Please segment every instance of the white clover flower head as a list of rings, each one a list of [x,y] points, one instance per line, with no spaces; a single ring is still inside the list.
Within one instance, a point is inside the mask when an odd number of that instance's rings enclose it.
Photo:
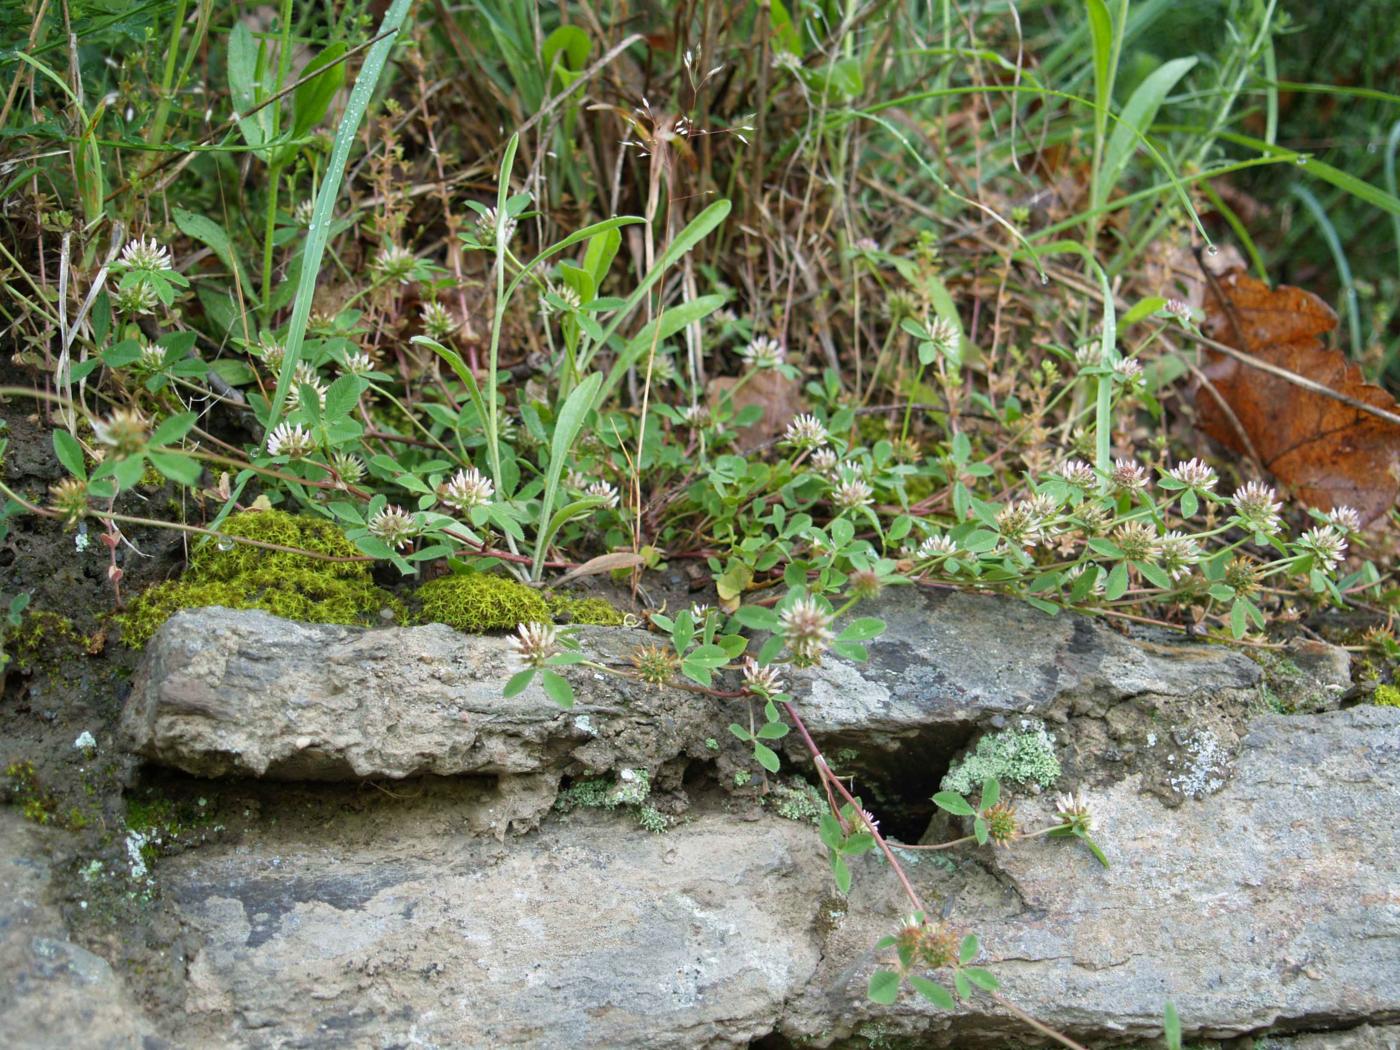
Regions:
[[[1115,462],[1111,478],[1112,484],[1118,491],[1131,494],[1144,491],[1148,482],[1147,472],[1143,466],[1135,461],[1118,457]]]
[[[801,69],[802,65],[801,59],[796,53],[784,48],[779,48],[775,52],[771,61],[773,68],[795,73]]]
[[[1277,493],[1272,487],[1256,481],[1251,481],[1237,490],[1230,499],[1242,523],[1252,531],[1269,535],[1277,533],[1282,525],[1279,515],[1282,505],[1275,500]]]
[[[72,749],[82,751],[96,751],[97,747],[96,740],[91,732],[84,730],[73,742]]]
[[[709,422],[710,414],[708,406],[702,403],[697,403],[685,407],[680,414],[687,426],[693,429],[701,429]]]
[[[309,228],[311,224],[315,205],[314,198],[308,198],[297,205],[293,213],[293,220],[296,225],[303,228]]]
[[[129,456],[141,451],[147,442],[147,421],[138,410],[130,408],[119,408],[104,420],[93,420],[92,425],[93,433],[97,442],[112,449],[120,456]]]
[[[586,490],[591,481],[589,477],[576,469],[570,468],[567,473],[564,480],[567,488],[581,492]]]
[[[1113,371],[1120,381],[1129,385],[1137,382],[1143,375],[1142,365],[1133,358],[1123,358],[1114,364]]]
[[[437,300],[423,303],[421,310],[421,317],[424,330],[429,337],[440,341],[452,335],[459,327],[457,320],[447,308]]]
[[[928,327],[929,341],[934,345],[936,352],[945,357],[955,357],[960,349],[960,336],[958,328],[946,319],[939,317]]]
[[[791,652],[794,666],[807,667],[819,663],[821,656],[834,637],[830,627],[832,617],[814,597],[804,595],[781,612],[779,620],[781,632]]]
[[[364,462],[353,454],[337,451],[332,455],[331,464],[339,477],[342,486],[350,486],[358,484],[365,476],[366,470]]]
[[[749,366],[756,369],[770,369],[779,367],[785,360],[785,350],[777,340],[767,336],[757,336],[738,351],[738,356]]]
[[[1298,539],[1297,546],[1305,553],[1312,555],[1317,567],[1325,573],[1332,573],[1341,562],[1348,548],[1347,538],[1334,526],[1326,525],[1310,529]]]
[[[520,623],[517,628],[517,636],[511,639],[515,657],[523,667],[541,668],[545,666],[547,661],[559,652],[558,636],[556,628],[551,624],[536,622]]]
[[[915,550],[915,557],[921,561],[953,558],[958,554],[959,550],[957,543],[950,536],[943,534],[934,534],[926,537]]]
[[[1106,590],[1106,578],[1107,574],[1101,571],[1098,566],[1080,564],[1072,567],[1067,574],[1067,580],[1072,584],[1078,580],[1085,572],[1092,572],[1095,578],[1090,590],[1093,595],[1102,596]]]
[[[458,471],[438,488],[438,495],[444,503],[459,511],[467,511],[475,507],[484,506],[490,503],[494,495],[494,483],[474,467],[469,467]]]
[[[1003,538],[1008,544],[1017,545],[1027,549],[1033,548],[1043,538],[1044,516],[1031,501],[1023,500],[1004,507],[996,516],[997,526]]]
[[[69,476],[64,478],[49,488],[50,502],[53,508],[61,514],[65,523],[70,525],[76,523],[88,513],[88,487],[85,481],[76,477]],[[80,531],[75,538],[75,544],[80,552],[86,548],[87,536],[86,531]]]
[[[305,361],[299,361],[294,368],[291,385],[287,397],[287,404],[292,411],[301,407],[302,389],[309,387],[314,391],[319,405],[323,406],[328,389],[315,368]]]
[[[496,243],[497,210],[493,207],[489,207],[477,218],[474,228],[477,241],[483,246],[494,247]],[[503,232],[503,240],[507,245],[513,238],[517,223],[515,219],[507,217],[504,223]]]
[[[1167,474],[1187,488],[1199,491],[1206,491],[1214,488],[1218,480],[1216,471],[1197,457],[1168,469]]]
[[[698,603],[692,603],[689,610],[693,622],[697,625],[703,625],[706,621],[712,611],[710,606],[706,603]]]
[[[1097,476],[1093,467],[1088,463],[1079,459],[1070,459],[1060,464],[1056,471],[1062,480],[1075,488],[1086,489],[1093,487],[1097,482]]]
[[[118,312],[125,315],[150,315],[160,303],[159,296],[154,287],[144,280],[125,288],[118,287],[114,297],[114,305]]]
[[[601,499],[604,507],[613,508],[619,506],[619,493],[616,487],[604,480],[589,482],[583,490],[586,495]]]
[[[651,371],[653,382],[658,384],[675,383],[678,378],[678,373],[672,356],[668,354],[658,353],[652,358]]]
[[[409,544],[418,531],[418,525],[415,516],[396,505],[387,505],[374,514],[367,523],[367,531],[393,549],[401,549]]]
[[[838,466],[838,458],[836,452],[828,447],[823,447],[816,450],[812,455],[809,461],[811,468],[818,473],[833,478]]]
[[[784,443],[798,450],[819,448],[827,442],[828,436],[825,426],[812,414],[800,414],[792,419],[787,425],[783,438]]]
[[[280,372],[285,356],[285,347],[280,342],[269,340],[261,341],[249,350],[262,361],[271,372]]]
[[[358,350],[345,356],[343,370],[345,374],[360,376],[366,375],[374,371],[375,365],[373,359],[369,353],[363,350]]]
[[[861,814],[864,821],[872,830],[878,830],[879,824],[879,820],[868,810],[862,809]]]
[[[865,480],[856,475],[846,474],[834,485],[831,496],[833,503],[842,510],[848,510],[870,505],[873,501],[873,489]]]
[[[1166,302],[1164,308],[1167,313],[1172,316],[1184,321],[1191,319],[1192,313],[1190,305],[1183,300],[1175,298],[1169,298]]]
[[[1149,523],[1142,521],[1130,521],[1119,526],[1112,534],[1112,539],[1128,560],[1136,562],[1155,562],[1159,555],[1161,548],[1155,528]]]
[[[397,282],[405,285],[411,282],[418,263],[417,258],[411,250],[398,245],[387,245],[377,253],[371,267],[377,277],[386,282]]]
[[[745,657],[742,667],[744,685],[751,691],[764,696],[771,696],[782,691],[783,686],[780,668],[776,665],[760,666],[753,657]]]
[[[855,241],[853,246],[856,251],[864,253],[874,253],[880,250],[879,243],[873,238],[867,236],[859,238]]]
[[[158,370],[163,367],[166,349],[157,344],[147,343],[143,339],[140,343],[140,353],[139,364],[144,368],[150,370]]]
[[[292,459],[304,458],[316,449],[316,443],[312,433],[300,424],[294,424],[284,421],[272,430],[266,439],[266,448],[268,455],[273,457],[285,455]]]
[[[548,293],[564,304],[564,309],[571,312],[579,310],[582,305],[582,300],[579,294],[571,285],[557,285],[551,282],[547,286]],[[548,317],[559,309],[549,302],[545,295],[541,295],[539,303],[540,312]]]
[[[1097,363],[1101,356],[1101,345],[1095,342],[1084,342],[1077,346],[1075,352],[1075,362],[1078,367],[1086,367]]]
[[[1352,534],[1360,532],[1362,528],[1360,513],[1350,506],[1342,505],[1330,510],[1326,515],[1327,522],[1344,534]]]
[[[1059,501],[1051,494],[1047,492],[1041,492],[1030,497],[1025,502],[1030,511],[1044,522],[1056,515],[1059,509]]]
[[[1087,795],[1082,786],[1073,793],[1061,793],[1056,800],[1055,807],[1062,826],[1069,827],[1077,831],[1087,832],[1093,828],[1093,818]]]
[[[1198,563],[1201,557],[1201,551],[1199,545],[1195,539],[1176,530],[1165,533],[1160,542],[1159,565],[1174,581],[1178,581],[1190,574],[1192,567]]]
[[[132,269],[150,271],[174,271],[173,262],[169,250],[153,238],[142,238],[129,241],[124,247],[119,258],[120,263]]]

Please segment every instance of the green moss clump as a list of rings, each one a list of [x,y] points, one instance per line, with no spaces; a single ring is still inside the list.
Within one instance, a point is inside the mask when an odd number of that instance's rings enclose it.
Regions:
[[[1060,777],[1061,767],[1055,754],[1052,740],[1042,724],[1025,719],[1021,729],[1007,729],[983,736],[978,742],[973,752],[951,766],[941,783],[942,789],[969,795],[980,788],[985,778],[992,777],[1003,783],[1025,784],[1032,783],[1047,787]]]
[[[33,763],[28,761],[11,762],[5,769],[3,785],[0,785],[0,797],[18,808],[25,819],[40,825],[55,823],[58,815],[59,801],[41,785]]]
[[[415,594],[419,610],[419,621],[425,623],[442,623],[464,632],[473,633],[515,629],[520,623],[551,622],[550,610],[539,591],[505,577],[485,573],[467,572],[438,578],[419,587]]]
[[[1395,707],[1400,708],[1400,688],[1392,684],[1381,684],[1376,687],[1373,695],[1372,702],[1377,705]]]
[[[605,626],[624,626],[626,622],[625,614],[603,598],[593,597],[582,598],[552,592],[543,597],[555,621],[566,623]]]
[[[227,548],[209,542],[196,551],[181,579],[156,584],[138,596],[118,619],[124,642],[134,648],[142,648],[171,614],[181,609],[216,605],[234,609],[260,609],[290,620],[319,623],[374,625],[384,622],[386,609],[394,622],[406,622],[402,603],[374,584],[366,561],[329,561],[300,554],[235,543]],[[330,521],[273,510],[232,514],[221,527],[224,534],[336,557],[353,558],[361,554]]]
[[[60,665],[86,650],[87,642],[68,618],[47,610],[33,610],[26,613],[18,626],[4,629],[2,650],[10,654],[18,671],[27,672],[42,665]]]

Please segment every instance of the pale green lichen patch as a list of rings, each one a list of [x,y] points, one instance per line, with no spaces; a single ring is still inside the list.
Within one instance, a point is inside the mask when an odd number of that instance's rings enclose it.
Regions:
[[[827,804],[821,793],[807,781],[794,777],[787,782],[774,784],[768,793],[762,797],[763,804],[779,816],[789,820],[806,822],[817,824],[827,809]]]
[[[951,766],[941,783],[942,789],[969,795],[980,789],[984,780],[991,777],[1005,784],[1049,786],[1060,776],[1061,768],[1051,739],[1043,724],[1033,719],[1023,719],[1019,726],[983,736],[977,743],[973,751]]]
[[[656,833],[665,832],[671,825],[671,820],[650,804],[650,777],[645,769],[622,769],[613,777],[592,778],[578,781],[560,793],[553,807],[564,814],[579,808],[614,809],[623,808],[631,809],[638,823],[643,829]]]
[[[157,584],[139,595],[117,619],[122,628],[122,640],[134,648],[142,648],[169,616],[180,609],[215,606],[237,609],[260,609],[291,620],[318,623],[374,625],[405,620],[402,603],[373,583],[367,563],[360,561],[333,561],[297,553],[225,541],[205,544],[196,550],[182,578]],[[355,558],[360,554],[332,522],[272,510],[233,514],[221,525],[223,534],[337,558]]]

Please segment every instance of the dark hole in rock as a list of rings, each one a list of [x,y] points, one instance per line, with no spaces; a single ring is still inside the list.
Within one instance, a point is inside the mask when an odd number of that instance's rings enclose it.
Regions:
[[[878,820],[881,834],[906,843],[917,843],[938,811],[932,799],[953,758],[966,746],[975,732],[971,725],[964,727],[940,727],[934,732],[890,742],[892,746],[876,749],[870,747],[868,736],[848,737],[841,733],[821,737],[818,742],[833,769],[843,776],[853,775],[852,792]]]

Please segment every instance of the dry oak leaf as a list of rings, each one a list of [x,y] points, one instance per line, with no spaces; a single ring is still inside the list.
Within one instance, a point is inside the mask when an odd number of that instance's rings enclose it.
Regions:
[[[1199,428],[1238,454],[1251,454],[1302,502],[1325,511],[1340,506],[1354,507],[1366,524],[1382,515],[1394,504],[1400,485],[1400,425],[1214,350],[1205,349],[1202,372],[1209,384],[1197,388],[1195,400]],[[1288,285],[1273,289],[1238,268],[1219,275],[1206,289],[1204,333],[1212,339],[1359,402],[1394,414],[1397,403],[1385,390],[1365,381],[1359,369],[1341,352],[1327,348],[1322,338],[1338,325],[1335,313],[1316,294]]]

